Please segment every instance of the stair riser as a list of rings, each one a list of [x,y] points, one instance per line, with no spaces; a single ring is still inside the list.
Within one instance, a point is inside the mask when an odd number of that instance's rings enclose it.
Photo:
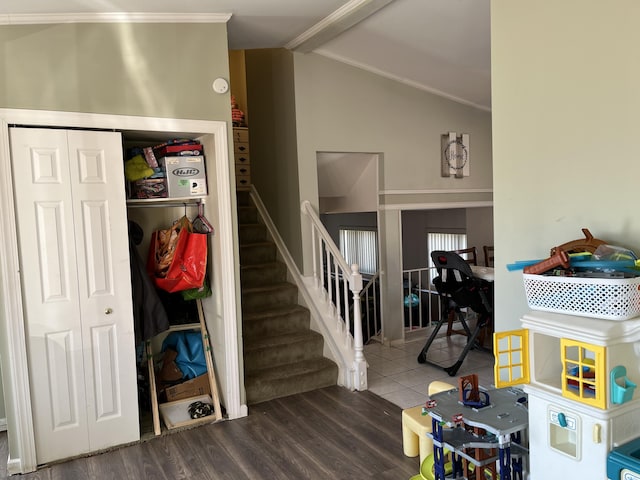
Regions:
[[[244,359],[245,371],[249,374],[266,366],[273,367],[289,364],[311,359],[322,356],[323,348],[323,339],[319,336],[313,336],[306,339],[285,345],[280,345],[252,350],[246,347]]]
[[[252,203],[250,197],[250,195],[248,191],[238,191],[236,192],[237,200],[237,205],[240,206],[250,206]]]
[[[250,312],[262,311],[279,306],[297,304],[298,295],[297,288],[285,288],[287,287],[275,290],[271,290],[264,292],[251,292],[243,293],[242,298],[242,307],[243,311]]]
[[[241,270],[241,283],[243,288],[246,287],[250,288],[252,287],[265,286],[285,282],[287,273],[286,265],[279,263],[272,263],[266,265],[243,267]]]
[[[338,371],[335,365],[314,373],[313,377],[304,375],[268,382],[262,382],[258,379],[247,381],[246,386],[247,404],[254,404],[273,399],[314,390],[336,384]]]
[[[336,385],[338,376],[337,364],[323,356],[324,340],[320,334],[310,331],[310,311],[298,304],[298,288],[285,280],[288,274],[286,265],[279,261],[276,245],[272,242],[269,233],[251,199],[248,191],[237,191],[238,231],[240,251],[242,298],[245,386],[247,403],[253,404],[281,397]]]
[[[264,225],[258,224],[253,225],[239,225],[239,241],[241,245],[246,244],[263,242],[267,239],[266,228]]]
[[[295,332],[308,329],[310,324],[310,315],[308,310],[288,314],[248,320],[243,320],[243,335],[246,340],[252,337],[263,337],[267,335],[275,335]]]
[[[240,265],[252,265],[273,262],[276,260],[276,246],[272,243],[266,243],[264,244],[255,244],[243,246],[240,247]]]
[[[258,223],[258,217],[256,208],[251,206],[238,206],[238,222],[240,225],[245,224],[253,224]]]

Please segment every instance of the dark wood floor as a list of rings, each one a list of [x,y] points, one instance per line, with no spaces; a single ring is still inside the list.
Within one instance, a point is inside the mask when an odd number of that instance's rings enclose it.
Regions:
[[[239,420],[226,421],[177,432],[124,448],[43,468],[34,473],[15,477],[20,480],[45,479],[60,480],[111,479],[165,479],[169,480],[188,479],[296,479],[329,480],[380,479],[407,480],[418,473],[418,458],[407,458],[402,453],[401,408],[369,392],[352,392],[339,387],[330,387],[316,391],[267,402],[251,407],[249,416]],[[0,439],[0,458],[7,458],[6,433]],[[0,478],[7,476],[4,464],[0,469]]]

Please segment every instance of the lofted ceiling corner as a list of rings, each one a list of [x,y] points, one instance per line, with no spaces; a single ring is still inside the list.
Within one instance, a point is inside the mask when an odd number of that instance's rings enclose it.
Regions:
[[[184,0],[177,6],[175,0],[110,0],[106,2],[88,2],[84,0],[3,0],[0,4],[0,25],[36,23],[85,22],[227,22],[229,49],[234,50],[269,48],[287,48],[302,52],[313,52],[354,66],[431,93],[489,112],[491,106],[490,55],[490,0]]]

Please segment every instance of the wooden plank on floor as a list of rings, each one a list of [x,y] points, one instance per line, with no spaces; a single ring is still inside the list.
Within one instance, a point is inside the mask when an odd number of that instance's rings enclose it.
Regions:
[[[258,478],[271,479],[345,480],[355,478],[405,479],[418,474],[419,458],[407,458],[402,454],[401,409],[370,392],[352,392],[337,386],[327,388],[262,403],[251,407],[248,417],[231,421],[224,421],[173,432],[141,443],[85,458],[79,458],[51,466],[34,473],[21,476],[20,480],[146,479],[251,480]],[[0,452],[6,451],[6,434],[0,436]]]

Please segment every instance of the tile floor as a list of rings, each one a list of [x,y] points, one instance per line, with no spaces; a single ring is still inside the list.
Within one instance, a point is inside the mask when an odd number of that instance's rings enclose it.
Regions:
[[[459,376],[475,373],[478,374],[480,386],[492,387],[494,382],[493,367],[494,359],[491,352],[484,350],[470,350],[455,377],[450,377],[442,368],[426,363],[421,365],[417,361],[417,357],[426,341],[428,331],[425,331],[410,333],[403,344],[390,346],[374,343],[365,346],[364,350],[366,359],[369,365],[368,376],[368,386],[370,391],[386,399],[404,409],[424,403],[427,398],[427,389],[430,382],[436,380],[444,381],[455,385]],[[434,341],[428,352],[428,359],[444,366],[449,366],[454,363],[465,344],[466,337],[459,335],[446,336],[442,333]]]

